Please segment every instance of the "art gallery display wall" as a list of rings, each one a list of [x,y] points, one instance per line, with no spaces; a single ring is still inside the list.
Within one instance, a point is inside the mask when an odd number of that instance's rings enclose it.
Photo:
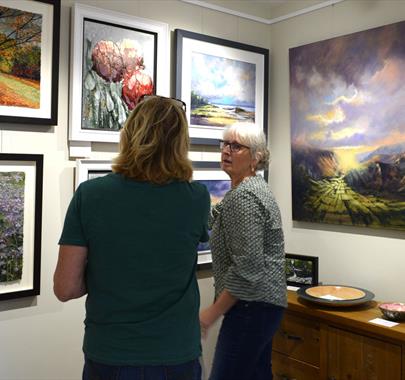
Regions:
[[[286,252],[319,257],[319,280],[325,283],[346,284],[371,289],[379,300],[405,301],[402,290],[405,286],[401,270],[405,263],[405,232],[297,222],[292,222],[291,189],[290,126],[288,52],[290,48],[403,20],[405,13],[405,1],[399,0],[349,0],[272,25],[268,25],[174,0],[149,1],[127,0],[82,0],[83,4],[167,23],[170,31],[170,58],[174,53],[174,29],[181,29],[270,49],[269,137],[272,154],[270,184],[280,204],[286,240]],[[61,0],[58,123],[53,126],[0,123],[0,153],[31,154],[44,154],[42,225],[41,274],[40,296],[0,301],[0,380],[79,380],[81,375],[82,361],[81,347],[83,332],[84,298],[63,304],[57,301],[52,292],[52,277],[56,262],[58,248],[57,244],[65,212],[74,190],[76,162],[70,157],[68,142],[70,74],[70,12],[75,0]],[[100,142],[91,145],[91,159],[111,159],[118,149],[115,144]],[[201,305],[208,305],[213,299],[212,279],[206,273],[200,275]],[[213,146],[192,146],[192,157],[197,161],[218,159],[218,152]],[[210,365],[216,337],[215,330],[204,345],[206,364]],[[168,72],[173,74],[173,58],[164,63],[170,67]],[[170,78],[170,84],[174,95],[175,82]]]

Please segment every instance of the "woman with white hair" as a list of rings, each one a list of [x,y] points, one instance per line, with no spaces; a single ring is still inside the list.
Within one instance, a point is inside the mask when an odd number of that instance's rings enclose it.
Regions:
[[[268,168],[269,154],[264,133],[251,124],[237,124],[225,129],[221,144],[221,168],[230,176],[232,187],[221,202],[212,209],[210,224],[212,231],[210,241],[213,258],[213,271],[215,283],[215,300],[213,304],[200,312],[200,322],[203,334],[223,315],[224,317],[218,338],[210,380],[251,380],[272,379],[271,358],[272,338],[280,323],[284,309],[287,305],[286,290],[284,240],[279,208],[267,183],[257,171]]]

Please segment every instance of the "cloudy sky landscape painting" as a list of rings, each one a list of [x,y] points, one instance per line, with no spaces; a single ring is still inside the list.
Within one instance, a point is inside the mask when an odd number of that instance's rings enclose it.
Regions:
[[[401,214],[405,213],[405,21],[290,49],[290,101],[293,191],[293,217],[297,220],[405,229],[405,220]]]
[[[192,124],[202,125],[225,126],[238,121],[254,122],[255,118],[256,71],[256,65],[254,64],[237,60],[205,54],[193,51],[191,65],[191,120]]]

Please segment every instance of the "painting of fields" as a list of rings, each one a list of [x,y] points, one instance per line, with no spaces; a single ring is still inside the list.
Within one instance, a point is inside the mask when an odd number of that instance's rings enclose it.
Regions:
[[[405,51],[404,46],[405,22],[393,24],[290,49],[290,96],[292,165],[293,220],[326,223],[405,230],[405,85]]]
[[[254,123],[255,119],[256,68],[254,64],[226,58],[214,56],[197,52],[192,52],[191,75],[191,97],[190,101],[191,105],[191,124],[205,126],[223,127],[238,122],[250,122]]]
[[[198,182],[206,186],[210,194],[211,200],[211,206],[215,205],[222,200],[226,193],[230,190],[231,186],[231,180],[198,180]],[[205,252],[210,250],[209,241],[204,243],[199,243],[198,248],[198,252]]]
[[[0,284],[20,280],[22,276],[23,262],[23,236],[24,214],[24,196],[25,176],[25,172],[0,172]]]
[[[0,9],[0,106],[21,107],[36,109],[40,109],[40,82],[41,60],[41,35],[42,15],[23,11],[18,9],[10,8],[1,6]]]

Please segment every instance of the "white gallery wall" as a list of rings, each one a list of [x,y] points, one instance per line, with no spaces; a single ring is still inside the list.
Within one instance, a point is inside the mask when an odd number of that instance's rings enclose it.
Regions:
[[[320,282],[332,284],[344,284],[366,288],[375,293],[377,300],[393,300],[405,302],[405,277],[402,272],[405,267],[405,232],[320,224],[298,223],[292,221],[291,186],[290,130],[289,103],[289,74],[288,49],[314,42],[405,20],[405,0],[346,0],[332,6],[275,24],[270,27],[271,48],[270,99],[270,143],[273,156],[270,177],[271,186],[281,207],[286,243],[286,252],[319,256]]]
[[[22,125],[0,124],[0,153],[33,153],[44,154],[44,177],[41,282],[41,293],[38,297],[0,302],[0,380],[80,380],[83,362],[82,347],[84,311],[84,298],[63,304],[54,297],[52,287],[52,276],[56,264],[58,248],[57,244],[68,204],[73,194],[75,161],[69,159],[68,144],[69,86],[70,10],[75,1],[71,0],[62,0],[59,77],[59,106],[58,125],[54,127],[39,127]],[[171,44],[174,44],[173,30],[178,28],[268,48],[270,39],[268,26],[212,11],[175,0],[145,1],[130,0],[90,1],[82,0],[80,3],[167,23],[169,27]],[[206,306],[213,301],[213,286],[212,278],[200,275],[201,306]],[[118,145],[110,144],[98,144],[93,147],[93,156],[97,158],[114,156]],[[216,336],[215,328],[204,345],[205,356],[204,360],[209,368]],[[198,155],[198,159],[210,159],[212,149],[206,148],[206,152]],[[165,62],[171,70],[172,59]],[[203,146],[192,150],[204,150]]]
[[[384,1],[347,0],[342,3],[272,25],[267,25],[206,9],[174,0],[109,0],[84,0],[80,3],[168,23],[173,46],[173,30],[179,28],[258,46],[270,49],[271,72],[270,77],[270,118],[269,133],[273,159],[270,175],[270,182],[281,207],[286,240],[286,251],[293,253],[315,255],[320,257],[320,280],[329,283],[342,283],[364,287],[375,292],[378,299],[405,301],[405,280],[401,271],[405,263],[405,233],[315,225],[297,225],[291,221],[291,209],[288,48],[399,21],[405,18],[405,0]],[[0,153],[44,153],[44,180],[41,279],[41,296],[0,302],[0,380],[80,380],[83,359],[81,349],[83,332],[84,298],[63,304],[57,301],[52,292],[52,277],[57,258],[58,240],[65,212],[73,193],[75,161],[69,159],[67,140],[68,125],[70,10],[75,0],[62,0],[59,78],[59,105],[58,126],[52,127],[0,124]],[[211,277],[200,276],[201,303],[205,306],[212,302],[213,294]],[[116,151],[116,145],[100,145],[94,147],[94,157],[111,157]],[[210,365],[215,339],[215,330],[204,345],[206,364]],[[207,149],[200,157],[205,159],[211,149]]]

